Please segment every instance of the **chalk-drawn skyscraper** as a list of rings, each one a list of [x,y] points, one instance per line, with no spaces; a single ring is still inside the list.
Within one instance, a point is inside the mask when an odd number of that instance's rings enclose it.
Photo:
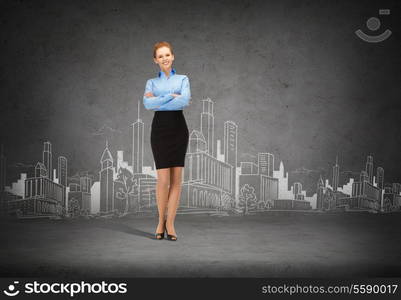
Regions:
[[[294,199],[298,199],[299,195],[303,195],[301,194],[302,192],[302,184],[299,182],[294,182],[293,185],[293,189]]]
[[[46,141],[45,143],[44,141],[43,157],[42,161],[46,168],[47,172],[47,177],[51,180],[53,180],[52,160],[52,150],[51,143],[48,141]]]
[[[270,153],[258,153],[258,162],[259,174],[264,175],[271,177],[273,177],[274,161],[274,155]]]
[[[202,107],[201,120],[201,132],[203,135],[206,141],[207,145],[207,153],[212,156],[214,156],[214,123],[213,106],[214,104],[209,97],[206,99],[202,100],[203,108]]]
[[[144,134],[144,124],[140,118],[139,116],[139,112],[140,106],[138,101],[138,116],[137,121],[132,124],[132,163],[133,173],[142,173],[143,162],[143,158]]]
[[[369,183],[373,184],[373,158],[370,154],[368,157],[367,155],[366,170],[366,171],[368,175],[368,179]]]
[[[339,170],[338,159],[336,156],[336,162],[334,166],[333,165],[333,170],[332,179],[333,191],[336,192],[338,188],[339,184]]]
[[[324,184],[321,174],[320,177],[317,183],[317,196],[316,209],[320,210],[323,209],[324,191]]]
[[[63,156],[59,156],[58,159],[58,174],[59,184],[60,184],[66,187],[67,185],[67,158]]]
[[[63,156],[59,156],[58,159],[58,180],[59,184],[63,186],[63,192],[65,195],[63,199],[66,200],[68,195],[66,194],[67,180],[67,158]],[[64,208],[68,209],[68,204],[67,202],[63,202],[62,205]]]
[[[4,154],[3,144],[1,144],[0,161],[0,192],[4,191],[6,182],[6,158]]]
[[[384,169],[382,167],[378,167],[377,170],[376,183],[377,181],[377,187],[381,189],[384,189]]]
[[[224,124],[224,157],[225,163],[227,163],[233,167],[232,172],[233,172],[232,177],[232,181],[231,185],[232,189],[232,196],[235,197],[236,185],[235,186],[236,180],[237,157],[238,146],[237,148],[238,134],[238,126],[232,121],[226,121]]]
[[[100,178],[100,212],[108,212],[114,210],[114,191],[113,174],[114,176],[113,169],[113,159],[111,154],[108,148],[108,144],[106,141],[106,147],[104,150],[100,160],[101,164]]]

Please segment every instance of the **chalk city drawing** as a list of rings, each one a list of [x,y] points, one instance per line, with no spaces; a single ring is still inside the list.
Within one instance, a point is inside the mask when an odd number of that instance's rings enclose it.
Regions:
[[[301,182],[297,181],[290,185],[288,173],[284,169],[284,165],[281,160],[277,171],[274,167],[274,153],[263,153],[239,155],[252,161],[238,161],[238,124],[231,120],[224,121],[224,133],[222,139],[215,140],[215,125],[214,103],[210,98],[202,99],[202,111],[200,115],[200,128],[191,130],[183,175],[183,184],[178,214],[203,213],[222,216],[231,214],[244,215],[267,211],[293,210],[322,212],[327,211],[352,211],[387,212],[401,209],[401,183],[384,183],[384,169],[378,166],[374,177],[373,156],[367,155],[365,167],[356,178],[350,177],[346,184],[340,186],[340,167],[337,156],[332,169],[331,183],[320,175],[313,195],[308,197]],[[119,150],[113,158],[107,139],[104,149],[99,152],[99,162],[98,177],[85,172],[68,177],[68,159],[63,156],[57,156],[57,166],[53,166],[53,151],[51,141],[43,142],[42,160],[36,163],[33,177],[27,178],[27,173],[21,173],[19,179],[10,186],[6,186],[6,158],[2,144],[0,156],[0,213],[15,215],[21,218],[53,218],[82,216],[107,218],[124,216],[130,214],[156,213],[156,167],[143,165],[145,125],[140,116],[140,102],[138,102],[138,115],[136,120],[130,127],[132,142],[132,155],[129,162],[124,160],[124,152]]]

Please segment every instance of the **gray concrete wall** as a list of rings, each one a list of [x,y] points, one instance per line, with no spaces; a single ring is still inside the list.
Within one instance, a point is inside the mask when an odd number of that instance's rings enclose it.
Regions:
[[[194,102],[185,111],[189,129],[200,129],[201,98],[210,97],[215,103],[215,138],[223,139],[223,121],[232,120],[238,124],[238,160],[255,161],[258,152],[271,152],[291,170],[303,167],[324,172],[330,178],[331,167],[338,153],[342,170],[358,172],[365,167],[366,155],[373,154],[376,166],[384,166],[387,182],[401,181],[399,148],[401,141],[399,122],[400,69],[399,6],[396,1],[349,2],[345,1],[203,1],[1,1],[1,86],[0,90],[1,136],[9,165],[8,182],[24,168],[40,160],[44,140],[52,141],[55,155],[65,155],[69,160],[70,175],[81,170],[98,171],[100,155],[108,138],[111,151],[124,150],[126,157],[130,157],[132,144],[129,128],[136,119],[146,80],[156,75],[158,70],[152,61],[152,47],[155,42],[165,40],[171,42],[175,49],[177,73],[189,75]],[[366,43],[353,33],[359,28],[370,34],[377,34],[365,28],[368,17],[379,17],[382,25],[378,33],[390,28],[394,33],[383,43]],[[150,126],[153,112],[145,110],[141,103],[139,114],[145,125],[145,150],[144,165],[154,165],[150,148]],[[378,8],[391,8],[391,15],[378,16]]]

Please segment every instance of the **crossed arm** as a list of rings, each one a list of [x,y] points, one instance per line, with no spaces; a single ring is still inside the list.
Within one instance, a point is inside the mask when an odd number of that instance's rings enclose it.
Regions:
[[[152,92],[147,92],[144,94],[143,101],[144,105],[146,109],[151,110],[157,109],[158,108],[162,105],[170,101],[175,97],[171,94],[168,94],[156,97],[154,96]]]
[[[181,94],[168,94],[156,97],[153,95],[151,83],[149,79],[146,85],[143,101],[146,109],[151,110],[157,109],[160,110],[177,110],[182,109],[189,104],[191,97],[190,87],[188,77],[184,77],[181,88]]]
[[[155,97],[152,92],[149,92],[145,94],[145,97]],[[174,97],[180,96],[180,94],[170,94]]]

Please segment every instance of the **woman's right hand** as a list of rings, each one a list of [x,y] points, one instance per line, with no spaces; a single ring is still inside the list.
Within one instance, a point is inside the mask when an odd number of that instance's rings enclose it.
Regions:
[[[174,96],[172,97],[177,97],[181,95],[179,94],[171,94]]]

